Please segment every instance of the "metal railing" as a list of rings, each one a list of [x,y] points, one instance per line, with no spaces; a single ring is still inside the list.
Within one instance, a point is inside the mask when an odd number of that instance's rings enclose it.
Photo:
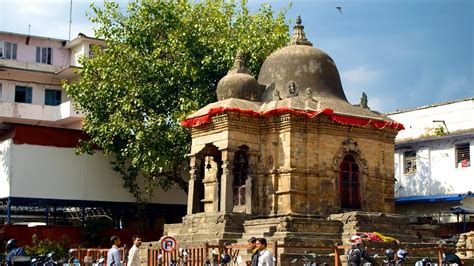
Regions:
[[[229,245],[213,245],[206,243],[200,246],[191,246],[179,248],[171,252],[165,252],[158,247],[146,247],[147,251],[147,266],[169,266],[173,265],[185,266],[221,265],[221,254],[228,254],[232,260],[227,265],[241,265],[238,260],[240,250],[244,250],[248,246],[235,244]],[[275,265],[283,265],[278,261],[279,253],[279,249],[292,249],[291,253],[285,252],[286,257],[296,257],[305,255],[305,251],[318,254],[319,259],[323,258],[332,265],[342,265],[341,256],[350,246],[343,245],[331,246],[325,246],[304,244],[294,245],[286,244],[275,242],[271,242],[267,247],[273,251],[274,258],[276,258]],[[412,248],[406,249],[409,253],[411,257],[423,257],[432,256],[433,262],[438,261],[439,265],[442,265],[442,254],[446,252],[474,252],[474,249],[461,249],[437,247],[422,247],[420,248]],[[78,249],[73,249],[73,255],[80,260],[83,266],[84,257],[88,256],[94,261],[102,257],[106,258],[108,249],[80,248]],[[369,254],[384,254],[385,249],[381,248],[368,248]],[[120,248],[122,259],[124,259],[124,249]]]

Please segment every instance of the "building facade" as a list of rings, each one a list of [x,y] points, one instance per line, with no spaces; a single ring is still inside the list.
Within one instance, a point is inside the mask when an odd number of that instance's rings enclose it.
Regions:
[[[467,204],[465,197],[469,198],[474,190],[474,171],[471,152],[474,148],[474,97],[460,100],[425,106],[413,109],[393,112],[387,115],[393,119],[405,125],[405,129],[399,133],[396,139],[394,163],[395,163],[395,192],[398,212],[411,216],[412,220],[423,219],[434,220],[440,222],[456,221],[457,217],[450,214],[449,210],[452,206]]]
[[[0,219],[7,223],[27,221],[39,221],[49,223],[70,223],[72,219],[83,221],[86,217],[97,216],[106,216],[118,224],[125,223],[124,219],[134,215],[136,208],[135,199],[123,186],[120,175],[111,169],[110,161],[99,150],[93,155],[76,155],[75,150],[80,139],[88,138],[81,131],[83,114],[74,110],[71,100],[61,86],[62,80],[73,80],[79,78],[73,69],[81,67],[79,62],[80,56],[90,56],[94,45],[104,46],[103,41],[80,34],[76,39],[70,41],[5,32],[0,32],[0,201]],[[151,217],[162,220],[171,217],[171,221],[185,212],[186,194],[178,190],[165,191],[157,190],[149,206]]]

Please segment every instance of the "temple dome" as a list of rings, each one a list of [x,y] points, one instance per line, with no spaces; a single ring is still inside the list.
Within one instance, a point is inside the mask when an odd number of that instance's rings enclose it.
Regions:
[[[298,16],[294,30],[294,34],[288,46],[280,49],[268,56],[261,68],[257,82],[267,87],[261,98],[262,102],[272,101],[276,89],[280,97],[285,98],[303,94],[309,87],[315,97],[322,98],[335,98],[347,102],[342,86],[338,70],[332,58],[322,50],[312,47],[312,43],[307,40],[304,33],[300,18]]]
[[[231,70],[229,70],[228,74],[221,79],[218,83],[216,92],[218,101],[221,101],[226,99],[233,98],[243,99],[251,101],[258,101],[264,87],[259,85],[257,81],[254,77],[250,75],[250,72],[246,69],[242,54],[238,52],[234,61],[234,64]]]

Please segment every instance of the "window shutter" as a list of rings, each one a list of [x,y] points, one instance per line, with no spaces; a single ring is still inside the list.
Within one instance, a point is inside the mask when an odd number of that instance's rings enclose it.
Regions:
[[[28,103],[32,103],[32,88],[30,87],[26,87],[25,96],[25,102]]]
[[[9,42],[5,42],[5,59],[11,59],[11,51],[12,47],[11,46],[13,45]]]
[[[5,41],[0,41],[0,58],[4,58],[5,55],[4,52]]]
[[[36,47],[36,61],[37,63],[41,63],[41,49],[40,47]]]
[[[48,48],[44,47],[42,48],[41,49],[41,63],[46,63],[47,61],[46,62],[47,56],[47,49]]]
[[[17,44],[15,43],[13,43],[12,48],[12,56],[11,60],[12,59],[16,60],[17,58]]]
[[[47,50],[47,64],[52,64],[52,48],[48,47]]]

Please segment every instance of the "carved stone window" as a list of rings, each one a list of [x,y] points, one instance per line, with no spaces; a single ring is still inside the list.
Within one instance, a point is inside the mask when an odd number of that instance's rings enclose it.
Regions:
[[[339,189],[341,204],[342,209],[361,209],[360,184],[360,176],[359,167],[355,159],[352,155],[346,155],[340,164],[340,170],[339,172],[340,176],[339,185]]]
[[[236,152],[234,161],[233,174],[234,179],[233,184],[233,190],[234,206],[242,206],[246,204],[246,181],[248,177],[249,170],[248,157],[248,149],[244,147]]]

